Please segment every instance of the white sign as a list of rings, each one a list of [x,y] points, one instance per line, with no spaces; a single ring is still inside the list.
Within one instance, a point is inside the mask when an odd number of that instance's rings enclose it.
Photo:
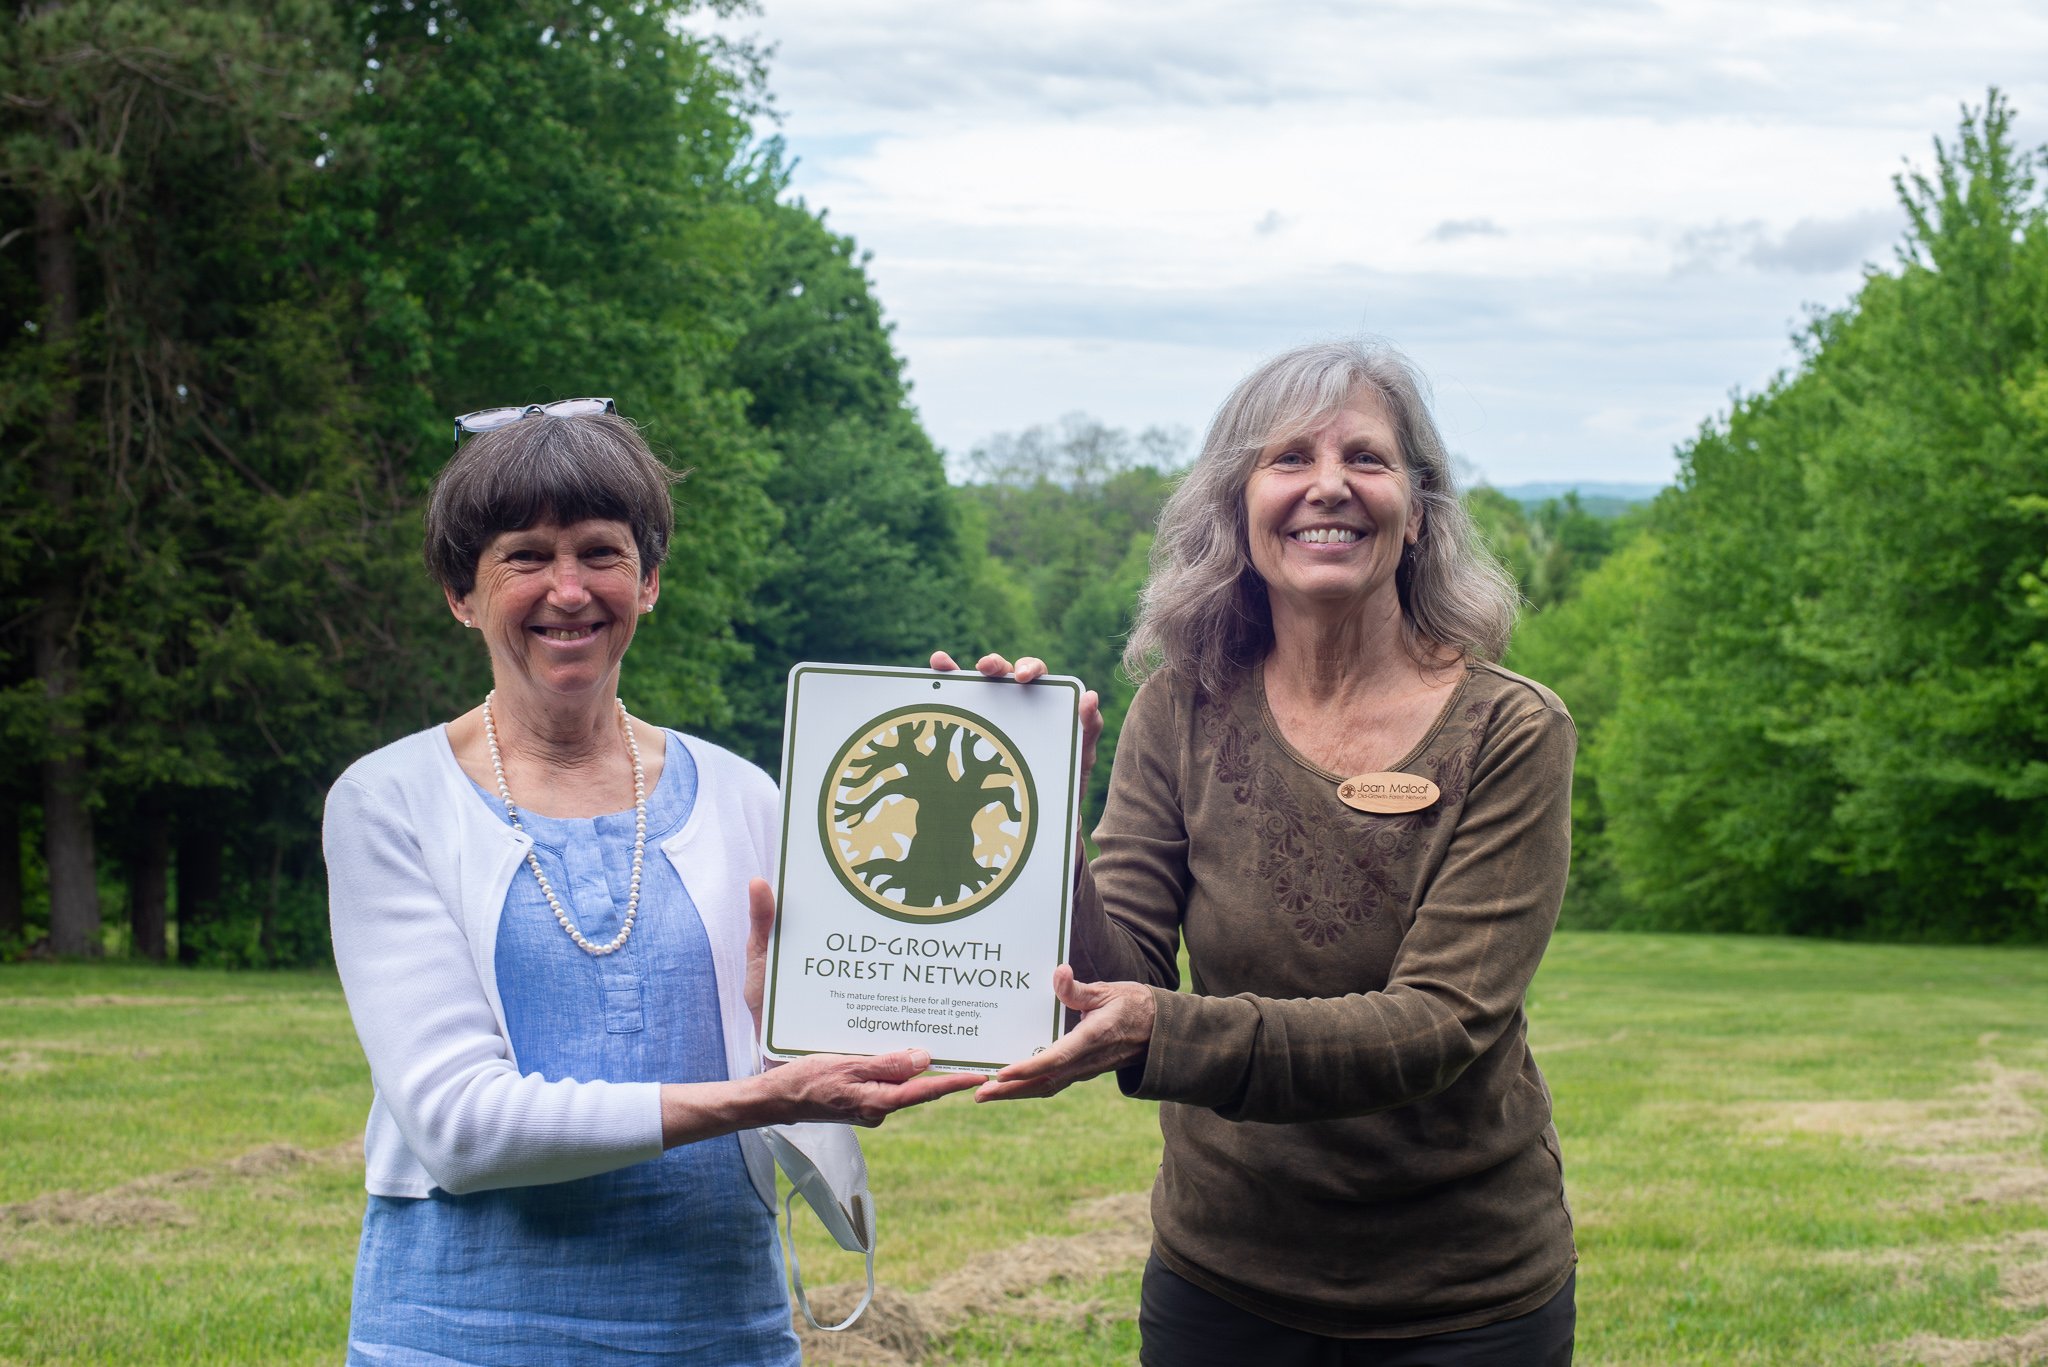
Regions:
[[[875,1054],[913,1045],[928,1050],[937,1069],[987,1072],[1043,1049],[1061,1034],[1062,1010],[1053,994],[1052,971],[1066,956],[1079,804],[1080,680],[1049,676],[1026,686],[974,673],[805,663],[790,670],[782,776],[783,824],[777,883],[778,906],[765,991],[764,1049],[783,1060],[813,1053]]]

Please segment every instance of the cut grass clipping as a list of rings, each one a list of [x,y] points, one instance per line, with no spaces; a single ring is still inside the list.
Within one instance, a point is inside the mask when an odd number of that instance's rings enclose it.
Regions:
[[[1584,1364],[2048,1364],[2048,951],[1845,945],[1765,939],[1581,934],[1560,936],[1531,997],[1535,1048],[1554,1089],[1582,1255],[1578,1361]],[[359,1141],[368,1081],[336,983],[324,974],[195,973],[130,965],[0,967],[0,1363],[334,1362],[341,1355],[362,1197]],[[1145,1196],[1159,1153],[1155,1112],[1098,1081],[1047,1102],[980,1107],[953,1097],[865,1135],[880,1216],[880,1295],[858,1327],[840,1336],[803,1331],[809,1361],[840,1364],[1125,1363],[1135,1360],[1137,1279],[1149,1238]],[[799,1222],[804,1264],[821,1317],[850,1305],[860,1265]]]

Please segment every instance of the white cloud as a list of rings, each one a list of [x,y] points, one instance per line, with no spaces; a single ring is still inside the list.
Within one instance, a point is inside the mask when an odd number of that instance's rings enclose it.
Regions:
[[[1202,424],[1229,384],[1266,351],[1307,336],[1371,329],[1407,347],[1437,376],[1446,425],[1465,454],[1499,482],[1555,477],[1662,478],[1672,447],[1727,399],[1792,360],[1786,340],[1807,302],[1840,305],[1900,234],[1889,178],[1998,81],[2024,114],[2048,115],[2048,12],[2009,0],[1976,0],[1931,19],[1923,5],[1746,0],[1609,0],[1549,5],[1490,0],[1317,0],[1281,7],[1216,0],[1000,0],[941,8],[889,0],[764,0],[765,14],[735,23],[779,44],[770,78],[798,166],[794,187],[875,255],[872,267],[933,436],[951,450],[1082,407],[1120,425]]]
[[[1505,236],[1504,231],[1491,218],[1482,217],[1468,219],[1444,220],[1431,229],[1425,239],[1434,242],[1453,242],[1472,237]]]
[[[1834,275],[1864,266],[1889,264],[1888,247],[1901,241],[1908,219],[1897,205],[1887,208],[1865,210],[1837,217],[1803,217],[1781,232],[1775,232],[1764,221],[1755,219],[1739,223],[1718,222],[1685,230],[1679,235],[1677,269],[1681,273],[1718,273],[1747,268],[1804,275]]]
[[[1906,225],[1905,215],[1897,207],[1863,212],[1839,218],[1803,218],[1775,240],[1767,235],[1752,246],[1744,260],[1763,269],[1810,274],[1829,273],[1877,259],[1881,247],[1898,241]]]

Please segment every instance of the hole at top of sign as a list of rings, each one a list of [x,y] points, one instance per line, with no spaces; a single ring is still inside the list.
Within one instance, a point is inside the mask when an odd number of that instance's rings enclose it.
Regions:
[[[939,689],[941,685],[940,681],[934,680],[931,685],[934,690]]]

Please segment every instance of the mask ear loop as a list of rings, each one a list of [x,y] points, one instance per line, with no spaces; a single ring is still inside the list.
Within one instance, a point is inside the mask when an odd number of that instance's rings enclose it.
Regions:
[[[829,1326],[821,1324],[811,1310],[803,1283],[793,1230],[793,1202],[798,1192],[793,1184],[783,1200],[783,1216],[784,1246],[798,1303],[807,1321],[815,1328],[824,1332],[839,1332],[847,1329],[854,1324],[872,1301],[875,1293],[875,1227],[871,1204],[856,1197],[855,1215],[861,1219],[866,1237],[863,1242],[866,1268],[866,1292],[856,1307],[841,1323]]]

